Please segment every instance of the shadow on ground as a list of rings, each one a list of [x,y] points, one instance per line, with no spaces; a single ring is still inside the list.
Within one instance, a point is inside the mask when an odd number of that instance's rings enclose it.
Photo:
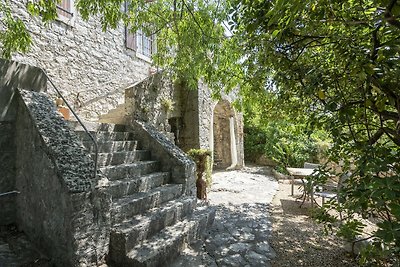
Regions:
[[[325,235],[323,232],[323,226],[316,223],[309,217],[310,211],[310,204],[307,202],[300,208],[301,201],[296,201],[296,197],[290,196],[290,184],[286,184],[280,183],[280,189],[274,199],[272,204],[271,213],[271,221],[273,225],[270,242],[276,253],[277,257],[271,262],[273,267],[289,267],[296,266],[319,267],[349,267],[358,266],[345,248],[345,244],[335,236],[331,235]]]
[[[9,225],[0,227],[0,267],[48,267],[53,266],[50,261],[37,250],[27,238],[25,234],[19,231],[15,225]]]
[[[206,238],[206,250],[215,261],[218,266],[269,266],[269,260],[275,256],[275,252],[270,247],[268,241],[271,231],[271,224],[269,218],[269,213],[270,205],[265,203],[246,203],[238,205],[217,205],[217,212],[214,224],[208,231]]]

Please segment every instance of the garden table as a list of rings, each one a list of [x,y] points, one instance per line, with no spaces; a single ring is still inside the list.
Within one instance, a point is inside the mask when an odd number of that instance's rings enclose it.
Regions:
[[[313,206],[314,199],[313,198],[313,188],[312,184],[310,187],[310,191],[306,190],[307,186],[307,182],[305,179],[306,177],[311,175],[317,171],[315,169],[307,168],[293,168],[287,167],[286,169],[289,173],[292,179],[292,190],[291,192],[293,196],[294,192],[294,187],[295,179],[299,179],[301,180],[301,184],[303,187],[303,193],[301,197],[299,197],[303,199],[301,206],[303,205],[309,194],[311,198],[311,205]]]

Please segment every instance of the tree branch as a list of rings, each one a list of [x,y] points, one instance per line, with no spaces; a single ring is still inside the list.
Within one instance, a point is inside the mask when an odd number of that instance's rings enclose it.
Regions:
[[[387,136],[398,146],[400,146],[400,137],[395,130],[388,128],[389,127],[385,127],[383,128],[382,128]]]
[[[400,23],[397,19],[397,17],[392,14],[392,10],[397,2],[397,0],[391,0],[391,1],[387,7],[385,12],[384,15],[385,20],[391,25],[400,29]]]
[[[372,146],[374,144],[378,141],[385,132],[381,127],[378,131],[377,129],[377,133],[376,131],[375,134],[369,139],[368,144]]]

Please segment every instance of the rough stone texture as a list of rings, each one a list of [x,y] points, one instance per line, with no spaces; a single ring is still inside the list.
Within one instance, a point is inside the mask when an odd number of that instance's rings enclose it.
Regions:
[[[42,267],[52,267],[51,263],[49,259],[34,247],[25,234],[19,231],[18,230],[15,225],[9,225],[0,227],[0,266],[9,267],[19,267],[23,266]]]
[[[139,140],[143,147],[152,151],[152,157],[153,159],[161,162],[162,167],[162,171],[166,171],[171,173],[171,182],[176,183],[183,184],[184,193],[190,195],[194,195],[195,185],[195,177],[194,173],[195,169],[195,163],[180,149],[176,146],[164,135],[158,132],[152,125],[133,119],[130,123],[130,130],[134,133],[135,137]]]
[[[182,116],[182,124],[180,128],[179,145],[185,152],[193,148],[200,148],[200,122],[201,122],[199,110],[199,90],[190,90],[182,88],[182,97],[181,108],[183,112],[181,118]],[[209,113],[203,113],[205,117],[209,116]]]
[[[223,161],[223,168],[229,167],[240,168],[244,166],[243,131],[243,116],[233,108],[231,104],[236,97],[235,93],[230,95],[223,94],[221,101],[212,100],[211,91],[203,81],[199,81],[197,88],[190,89],[181,84],[173,84],[170,77],[166,74],[162,73],[158,73],[137,84],[126,90],[125,99],[126,116],[127,120],[134,118],[148,123],[168,136],[173,132],[175,144],[180,147],[183,151],[187,151],[192,148],[201,148],[213,150],[217,150],[218,157],[222,157]],[[238,162],[232,165],[231,150],[231,140],[229,122],[230,117],[234,117],[234,131],[236,142],[236,147]],[[167,100],[174,102],[173,110],[167,111],[163,104]],[[221,105],[224,107],[223,112],[218,112]],[[225,138],[217,138],[222,132]]]
[[[219,172],[213,173],[213,183],[211,191],[208,195],[210,204],[216,206],[216,214],[214,223],[207,231],[206,238],[202,245],[196,244],[183,251],[182,255],[170,267],[193,266],[271,266],[269,261],[276,256],[274,250],[269,244],[272,229],[272,225],[270,219],[270,204],[278,188],[278,184],[271,175],[267,168],[253,167],[246,167],[240,171]]]
[[[111,220],[110,215],[111,197],[103,193],[104,188],[94,188],[95,182],[93,178],[93,162],[78,143],[78,139],[56,111],[54,105],[41,93],[21,91],[18,101],[18,115],[16,123],[17,155],[17,166],[16,189],[22,193],[17,196],[17,226],[25,232],[38,248],[47,253],[57,266],[85,266],[96,265],[104,261],[105,256],[108,252],[109,233]]]
[[[231,146],[230,122],[230,118],[234,116],[234,112],[229,102],[225,100],[218,102],[214,109],[213,120],[213,146],[215,166],[218,168],[226,168],[230,167],[232,163]]]
[[[234,108],[232,104],[238,97],[236,91],[226,94],[222,92],[220,100],[211,99],[211,91],[205,83],[201,79],[198,86],[198,90],[199,130],[199,144],[200,148],[206,148],[214,151],[214,155],[222,159],[224,163],[221,168],[231,167],[234,168],[242,168],[244,165],[244,154],[243,131],[243,115]],[[237,158],[237,162],[235,166],[232,165],[230,136],[229,119],[232,116],[234,120],[234,132],[236,144]],[[222,139],[217,137],[222,135],[224,136]]]
[[[16,106],[14,102],[14,96],[16,88],[33,90],[38,91],[46,91],[46,84],[47,80],[43,73],[40,69],[28,65],[22,64],[12,61],[1,59],[0,60],[0,121],[15,121],[16,111]]]
[[[79,110],[81,115],[88,118],[96,119],[98,115],[105,114],[109,110],[124,102],[124,89],[130,85],[147,77],[150,70],[150,63],[138,58],[135,52],[127,49],[125,45],[125,30],[122,26],[102,32],[100,18],[91,18],[86,22],[78,14],[74,14],[75,20],[72,26],[59,21],[52,22],[48,25],[44,25],[39,18],[33,18],[26,11],[26,1],[12,0],[10,2],[13,14],[20,18],[25,22],[32,36],[33,45],[28,53],[14,55],[13,60],[43,68],[54,82],[65,94],[70,103],[75,105]],[[49,87],[49,93],[54,93]]]
[[[199,147],[206,149],[211,149],[211,145],[213,137],[213,112],[215,108],[216,101],[212,99],[211,92],[208,87],[203,81],[199,81],[198,92],[198,100],[199,132]]]
[[[149,77],[142,82],[125,90],[125,105],[127,117],[133,117],[135,118],[151,124],[160,132],[168,133],[172,130],[167,120],[174,113],[178,112],[173,110],[176,106],[177,100],[173,97],[174,87],[169,78],[164,76],[160,73],[158,73]],[[166,106],[167,102],[173,105],[170,110]]]
[[[0,122],[0,193],[10,192],[15,190],[15,141],[14,136],[15,126],[13,122]],[[1,208],[0,211],[0,225],[6,225],[15,222],[15,199],[16,195],[15,194],[11,195],[5,196],[0,197]]]
[[[52,102],[48,99],[46,95],[29,91],[21,91],[21,96],[29,111],[29,113],[42,139],[44,151],[49,155],[50,160],[54,162],[55,169],[62,181],[70,192],[83,192],[88,191],[95,186],[94,175],[94,166],[93,162],[83,149],[79,143],[76,135],[69,127],[58,112]],[[18,131],[23,130],[18,127]],[[70,168],[73,164],[74,168]]]
[[[15,88],[27,88],[32,85],[37,91],[42,91],[46,89],[46,79],[43,74],[39,69],[29,66],[6,60],[0,59],[0,146],[0,193],[10,192],[15,190],[15,168],[16,156],[15,123],[17,107],[15,99]],[[0,211],[0,225],[5,225],[15,222],[15,202],[16,194],[0,197],[1,208]]]

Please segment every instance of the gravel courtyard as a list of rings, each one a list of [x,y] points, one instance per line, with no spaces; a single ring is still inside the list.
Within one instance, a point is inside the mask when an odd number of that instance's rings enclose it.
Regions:
[[[215,221],[204,240],[196,243],[187,248],[174,264],[173,267],[185,266],[243,266],[288,267],[297,266],[318,267],[357,266],[348,255],[342,242],[333,236],[326,236],[322,234],[323,227],[317,224],[308,216],[310,210],[307,204],[301,208],[295,197],[290,196],[290,185],[288,180],[276,180],[268,167],[250,166],[240,170],[217,172],[213,174],[213,183],[208,196],[209,204],[217,209]]]

